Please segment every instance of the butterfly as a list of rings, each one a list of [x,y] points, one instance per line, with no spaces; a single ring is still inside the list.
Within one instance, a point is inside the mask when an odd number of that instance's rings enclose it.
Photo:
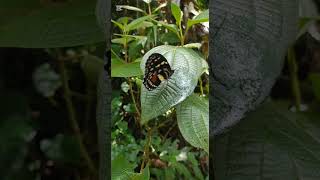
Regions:
[[[145,69],[144,81],[143,82],[144,86],[150,91],[155,89],[156,88],[160,85],[162,81],[169,79],[174,72],[174,70],[172,70],[166,58],[162,55],[158,53],[152,53],[148,58],[146,62]]]

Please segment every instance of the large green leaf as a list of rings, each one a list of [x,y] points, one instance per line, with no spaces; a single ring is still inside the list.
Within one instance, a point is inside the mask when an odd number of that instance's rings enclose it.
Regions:
[[[202,98],[195,94],[193,94],[181,103],[177,105],[177,118],[178,124],[180,131],[185,139],[187,141],[193,146],[201,148],[205,150],[209,153],[209,106],[208,99]]]
[[[95,1],[86,0],[61,2],[59,3],[49,3],[52,1],[40,1],[32,0],[28,1],[20,0],[14,0],[13,2],[1,1],[0,6],[1,23],[0,26],[0,46],[5,47],[17,47],[40,48],[63,47],[70,46],[74,46],[105,41],[105,37],[102,30],[97,24],[95,13]]]
[[[287,110],[288,105],[276,103],[266,103],[256,111],[250,114],[226,134],[215,137],[215,145],[214,154],[216,179],[223,180],[237,180],[260,179],[270,179],[274,180],[293,179],[301,179],[318,180],[320,176],[320,128],[319,113],[313,114],[301,113],[294,113]]]
[[[142,72],[139,67],[140,63],[139,61],[131,62],[132,63],[127,63],[121,60],[116,58],[112,58],[111,67],[111,76],[114,77],[129,77],[142,75]]]
[[[164,45],[153,48],[145,54],[141,62],[141,69],[144,74],[145,68],[145,64],[149,56],[154,53],[159,53],[163,55],[167,60],[174,72],[171,77],[167,80],[163,82],[155,89],[151,91],[147,90],[144,85],[142,86],[141,93],[142,123],[144,123],[151,119],[156,117],[164,113],[175,105],[181,102],[194,91],[195,86],[197,85],[197,81],[199,77],[208,66],[205,60],[199,56],[196,52],[188,48]]]
[[[131,164],[130,163],[124,156],[120,155],[113,160],[112,159],[111,176],[111,180],[149,180],[150,176],[149,167],[147,167],[140,173],[134,173],[133,170],[135,165]]]

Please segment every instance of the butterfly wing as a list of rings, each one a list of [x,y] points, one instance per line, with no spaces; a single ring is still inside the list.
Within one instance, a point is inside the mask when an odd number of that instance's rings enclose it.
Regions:
[[[158,53],[153,53],[148,57],[145,68],[145,74],[143,83],[148,90],[152,90],[159,86],[163,80],[167,80],[173,74],[174,70],[172,70],[168,62],[164,56]]]

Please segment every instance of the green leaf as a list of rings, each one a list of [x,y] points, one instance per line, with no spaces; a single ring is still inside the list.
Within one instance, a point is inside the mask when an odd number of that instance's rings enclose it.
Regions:
[[[130,180],[149,180],[150,178],[150,173],[149,168],[148,166],[144,168],[142,172],[143,173],[135,173]]]
[[[309,76],[309,78],[312,84],[313,91],[318,101],[320,101],[320,74],[318,73],[310,73]]]
[[[111,179],[114,180],[125,180],[129,178],[130,177],[129,174],[133,173],[133,171],[134,165],[129,162],[124,156],[120,155],[119,155],[114,159],[112,160],[111,167]]]
[[[0,47],[15,47],[38,48],[47,48],[75,46],[105,41],[105,36],[101,28],[98,26],[95,14],[95,1],[82,0],[78,1],[70,1],[62,2],[58,5],[54,3],[51,4],[46,1],[39,1],[31,0],[27,2],[23,0],[16,0],[13,2],[0,1],[1,12],[0,13],[1,17],[0,32]]]
[[[124,156],[120,155],[118,155],[113,161],[112,159],[111,174],[111,180],[149,180],[150,176],[149,168],[148,166],[140,173],[133,173],[134,165],[129,162]]]
[[[205,60],[201,57],[194,51],[188,48],[171,46],[164,45],[153,48],[145,54],[141,62],[141,69],[144,75],[145,68],[145,64],[149,56],[153,53],[159,53],[163,55],[167,60],[174,72],[171,77],[167,80],[162,82],[157,88],[151,91],[147,90],[144,85],[142,86],[141,93],[142,123],[146,123],[147,121],[160,115],[164,113],[177,104],[181,102],[194,91],[194,89],[197,84],[199,77],[208,66]]]
[[[152,11],[153,14],[160,10],[162,8],[166,6],[167,6],[167,2],[160,4],[157,8]]]
[[[202,23],[204,22],[208,22],[209,20],[209,10],[206,10],[200,13],[200,14],[196,16],[192,19],[188,19],[187,26],[188,29],[192,26],[196,24]]]
[[[128,24],[127,29],[129,31],[137,29],[141,27],[145,21],[151,18],[153,16],[144,16],[139,18],[138,18],[134,20]]]
[[[157,23],[163,26],[169,30],[173,32],[178,36],[179,36],[179,31],[177,25],[173,24],[169,24],[162,21],[156,21]]]
[[[177,120],[180,131],[186,141],[190,143],[192,146],[204,149],[209,154],[209,106],[208,99],[202,98],[195,94],[193,94],[181,103],[177,105]]]
[[[184,179],[191,179],[193,177],[188,169],[184,164],[176,162],[177,163],[173,163],[172,166],[176,169],[178,173],[182,174],[184,177]]]
[[[116,21],[112,20],[110,21],[112,22],[122,30],[124,30],[125,26],[122,24]]]
[[[170,32],[166,33],[160,34],[160,38],[159,38],[161,42],[165,44],[165,43],[172,44],[170,45],[180,43],[180,40],[176,33]]]
[[[140,62],[135,62],[127,63],[121,60],[116,58],[112,58],[111,61],[111,77],[129,77],[138,76],[142,75],[142,70],[141,72],[139,65],[140,67]]]
[[[172,14],[174,17],[176,21],[176,24],[179,25],[181,24],[183,14],[179,6],[175,3],[171,3],[171,8]]]
[[[147,13],[143,10],[139,8],[133,6],[123,5],[117,5],[118,8],[123,9],[121,8],[134,11],[139,12],[141,12],[145,14]]]
[[[257,110],[251,113],[238,124],[231,129],[228,133],[215,137],[214,148],[214,164],[216,175],[216,179],[235,179],[239,180],[256,179],[270,179],[275,180],[292,179],[303,179],[318,180],[320,176],[320,123],[318,119],[320,113],[293,113],[288,110],[289,103],[280,103],[268,102],[263,105]]]

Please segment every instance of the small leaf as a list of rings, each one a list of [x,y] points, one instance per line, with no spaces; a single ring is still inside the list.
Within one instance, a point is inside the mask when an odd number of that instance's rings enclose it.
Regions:
[[[145,17],[141,17],[134,20],[128,24],[127,29],[129,31],[137,29],[142,25],[143,25],[143,22],[151,18],[153,16],[143,16]]]
[[[121,10],[123,9],[121,8],[134,11],[138,12],[141,12],[146,14],[146,12],[139,8],[133,6],[123,5],[117,5],[117,9],[118,7],[120,11]]]
[[[112,58],[111,61],[111,76],[114,77],[127,77],[138,76],[142,75],[142,70],[141,72],[139,65],[140,67],[140,62],[137,62],[127,63],[121,60],[116,58]]]
[[[187,26],[187,28],[189,28],[194,25],[197,24],[205,22],[208,22],[209,20],[209,10],[207,10],[200,13],[200,14],[196,16],[192,19],[188,19]]]
[[[171,10],[174,17],[176,21],[176,24],[179,25],[181,24],[181,22],[183,14],[179,6],[175,3],[171,3]]]
[[[162,21],[156,21],[157,23],[163,26],[169,30],[173,32],[179,37],[179,31],[177,25],[173,24],[169,24]]]
[[[124,105],[123,107],[125,111],[129,113],[133,113],[137,111],[136,110],[134,104],[127,104],[129,105]]]
[[[116,25],[122,30],[124,30],[125,26],[124,28],[124,24],[123,26],[122,24],[117,22],[113,20],[110,21],[112,22]]]
[[[190,143],[193,146],[198,147],[204,149],[209,154],[209,106],[208,99],[202,98],[197,95],[193,94],[181,103],[177,105],[177,119],[179,128],[181,133],[186,141]]]
[[[166,6],[167,6],[167,2],[166,2],[162,4],[161,4],[155,9],[154,9],[152,13],[154,13],[158,11],[162,8]]]

